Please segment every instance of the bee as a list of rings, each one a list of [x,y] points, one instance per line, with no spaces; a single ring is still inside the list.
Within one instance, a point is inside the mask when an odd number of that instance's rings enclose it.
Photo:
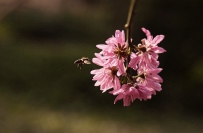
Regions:
[[[75,61],[74,60],[74,64],[78,65],[76,66],[79,67],[81,69],[83,64],[91,64],[91,63],[88,57],[83,57],[79,59]]]

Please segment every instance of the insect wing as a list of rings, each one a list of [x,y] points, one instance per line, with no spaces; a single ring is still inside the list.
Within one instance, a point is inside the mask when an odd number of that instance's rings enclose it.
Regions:
[[[84,60],[84,64],[90,64],[92,63],[88,60]]]

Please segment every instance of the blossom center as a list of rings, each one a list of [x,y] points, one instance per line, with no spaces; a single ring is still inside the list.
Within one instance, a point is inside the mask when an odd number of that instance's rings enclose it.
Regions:
[[[120,60],[123,56],[123,58],[127,58],[128,54],[127,53],[127,47],[126,49],[125,45],[120,46],[122,45],[119,43],[118,42],[118,46],[115,48],[114,55],[115,53]]]
[[[141,46],[143,47],[138,47],[138,50],[143,52],[143,53],[147,51],[146,47],[145,47]]]
[[[146,78],[144,73],[138,76],[141,78],[144,79]]]
[[[112,70],[111,71],[111,73],[113,76],[116,75],[116,74],[118,70],[116,66],[114,66],[108,69]]]

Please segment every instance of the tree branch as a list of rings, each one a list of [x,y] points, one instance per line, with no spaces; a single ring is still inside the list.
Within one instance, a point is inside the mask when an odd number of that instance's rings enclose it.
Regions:
[[[125,36],[126,34],[125,38],[127,39],[127,44],[128,54],[129,54],[127,59],[126,62],[126,72],[130,80],[132,80],[131,73],[131,69],[129,69],[128,65],[130,61],[130,54],[132,50],[130,50],[134,47],[133,46],[131,42],[132,34],[132,27],[133,17],[135,13],[135,7],[137,3],[138,0],[131,0],[130,7],[129,6],[129,11],[127,21],[124,27],[125,29]]]
[[[135,13],[135,7],[137,3],[138,0],[131,0],[129,11],[127,21],[124,27],[125,27],[126,32],[126,36],[128,47],[132,47],[131,40],[132,34],[131,36],[132,32],[131,29],[132,31],[132,26],[133,16]]]

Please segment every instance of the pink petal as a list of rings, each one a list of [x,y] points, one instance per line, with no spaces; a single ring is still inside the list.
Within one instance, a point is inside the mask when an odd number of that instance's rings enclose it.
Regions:
[[[97,73],[99,69],[95,69],[97,70],[93,70],[89,73],[93,74],[97,74]]]
[[[155,47],[150,50],[154,51],[156,53],[161,53],[166,52],[166,50],[160,47]]]
[[[123,44],[125,42],[125,38],[124,31],[122,31],[116,30],[115,34],[115,38],[116,38],[118,43]]]
[[[144,28],[144,27],[140,29],[142,29],[142,30],[146,35],[147,36],[151,36],[151,35],[150,31]]]
[[[150,32],[150,31],[144,28],[141,28],[144,33],[145,33],[147,37],[147,41],[151,41],[153,38],[153,37]]]
[[[118,78],[118,77],[115,76],[114,79],[114,89],[116,90],[120,89],[120,82]]]
[[[121,93],[116,97],[115,101],[114,99],[114,104],[119,100],[123,99],[125,96],[125,94]]]
[[[137,65],[140,61],[140,59],[136,54],[132,53],[131,54],[131,59],[129,63],[129,67],[133,68],[135,71],[137,69]]]
[[[108,48],[108,46],[104,44],[100,44],[96,45],[96,47],[103,50],[104,49]]]
[[[118,69],[119,67],[117,74],[118,76],[123,75],[125,75],[125,68],[124,63],[124,59],[120,60],[118,60]]]
[[[157,35],[153,40],[153,42],[152,40],[153,45],[157,45],[159,43],[164,39],[164,35]]]
[[[101,60],[97,58],[93,58],[92,61],[93,63],[100,66],[104,66],[104,64]]]
[[[131,102],[130,97],[126,96],[128,97],[125,96],[123,100],[124,104],[124,106],[129,106],[130,104],[130,100]]]

